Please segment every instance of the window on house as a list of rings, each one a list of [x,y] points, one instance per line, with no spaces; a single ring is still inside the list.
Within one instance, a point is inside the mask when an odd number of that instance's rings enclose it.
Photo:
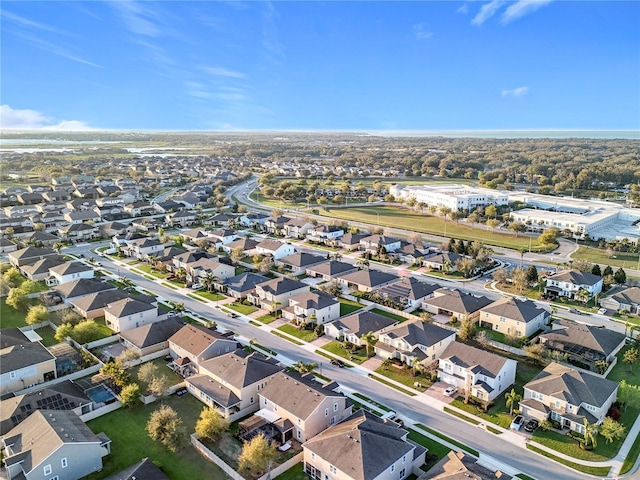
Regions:
[[[254,402],[254,398],[252,395],[250,398],[250,404],[253,404]]]
[[[10,379],[15,379],[17,376],[16,372],[14,371],[10,372],[9,375]]]
[[[335,466],[331,465],[330,465],[329,469],[332,474],[336,474],[337,472],[337,470]]]
[[[266,398],[265,398],[263,402],[264,405],[267,405],[268,402]]]
[[[402,463],[406,463],[406,455],[403,455],[402,459]]]
[[[45,465],[43,469],[44,473],[44,475],[50,475],[52,472],[52,467],[50,463],[49,465]]]
[[[325,416],[326,418],[329,414],[329,410],[327,407],[325,410]]]
[[[404,477],[406,473],[406,471],[404,467],[400,472],[400,478],[404,478]]]
[[[396,471],[395,470],[395,464],[392,464],[390,470],[392,472]]]
[[[333,406],[333,410],[335,413],[338,409],[338,404],[336,403],[335,402]]]
[[[68,465],[67,459],[66,457],[61,459],[61,464],[62,468],[66,468]]]
[[[311,453],[311,459],[315,459],[315,453]]]

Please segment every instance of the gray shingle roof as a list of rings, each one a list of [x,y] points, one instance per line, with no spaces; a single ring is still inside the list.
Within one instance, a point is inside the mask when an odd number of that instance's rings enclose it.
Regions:
[[[200,355],[203,351],[217,340],[226,339],[223,335],[211,329],[198,325],[186,324],[176,333],[170,337],[169,341],[177,345],[194,355]]]
[[[371,311],[365,311],[363,312],[357,312],[337,320],[332,323],[336,328],[346,328],[350,334],[355,334],[359,338],[364,334],[370,332],[376,332],[382,329],[390,326],[397,322],[395,320]]]
[[[291,303],[295,302],[297,306],[306,309],[314,309],[319,310],[338,303],[338,300],[332,296],[322,292],[308,292],[291,297],[290,301]]]
[[[392,284],[384,286],[373,292],[395,301],[401,301],[405,299],[414,300],[418,300],[434,293],[440,287],[436,285],[421,282],[413,277],[404,277],[400,282],[396,282]]]
[[[140,349],[159,344],[163,342],[167,342],[169,338],[177,332],[183,327],[183,323],[176,318],[168,318],[168,319],[156,322],[118,333],[120,337],[128,341]]]
[[[409,458],[409,467],[413,458],[411,453],[417,446],[405,440],[407,431],[394,425],[388,424],[369,413],[360,410],[339,424],[328,429],[306,442],[304,448],[314,453],[354,480],[374,480],[405,454]]]
[[[495,378],[504,366],[508,359],[504,357],[461,343],[454,341],[448,345],[441,356],[442,359],[449,359],[455,364],[476,373],[480,373],[489,377]]]
[[[249,272],[245,272],[239,275],[229,278],[222,283],[230,290],[240,293],[248,292],[254,289],[256,285],[263,283],[269,280],[267,277]]]
[[[624,305],[636,305],[640,304],[640,287],[628,287],[630,288],[625,288],[612,294],[607,298],[611,298]]]
[[[504,297],[481,309],[481,313],[486,312],[491,314],[501,316],[510,319],[527,323],[547,311],[537,306],[532,300],[522,300],[511,297]]]
[[[281,258],[276,262],[280,263],[290,265],[297,267],[304,267],[317,264],[322,262],[326,260],[326,258],[321,256],[308,253],[304,252],[297,252],[290,255]]]
[[[583,403],[597,407],[601,407],[618,387],[618,383],[584,372],[567,367],[554,362],[550,364],[527,384],[525,388],[553,397],[564,400],[573,405],[578,406]]]
[[[415,347],[421,345],[429,347],[455,334],[455,332],[440,327],[430,323],[423,322],[419,319],[405,322],[393,327],[388,328],[383,332],[391,338],[402,339],[410,345]]]
[[[142,301],[131,298],[124,298],[108,305],[105,308],[105,313],[108,312],[118,318],[122,318],[122,317],[152,310],[156,310],[158,308]]]
[[[249,353],[241,349],[205,361],[200,364],[201,369],[211,373],[212,375],[225,381],[230,385],[239,389],[253,384],[283,370],[273,359],[269,359],[263,355],[257,352]]]
[[[73,262],[66,262],[62,264],[50,268],[50,271],[59,275],[67,275],[75,273],[79,273],[93,270],[93,267],[84,264],[81,262],[75,261]]]
[[[583,272],[579,270],[575,269],[565,270],[552,275],[547,278],[549,279],[558,281],[571,283],[577,285],[587,285],[591,286],[596,284],[603,279],[602,277],[592,274],[588,272]]]
[[[104,479],[105,480],[170,480],[169,477],[164,474],[149,458],[145,458],[140,462]]]
[[[309,287],[308,285],[298,281],[284,277],[279,277],[274,279],[269,280],[258,285],[261,288],[265,291],[273,294],[274,295],[278,295],[305,287]]]
[[[240,403],[240,398],[232,391],[227,387],[209,376],[202,374],[187,377],[186,382],[190,384],[210,397],[218,404],[227,407],[231,407]]]
[[[424,301],[424,303],[438,307],[448,311],[466,314],[471,314],[491,304],[491,300],[483,296],[476,296],[469,293],[464,293],[454,289],[441,288],[435,292],[435,296]]]
[[[87,279],[81,278],[52,288],[63,297],[67,299],[74,298],[101,291],[112,290],[116,290],[115,286],[107,282],[103,282],[97,279]]]
[[[601,353],[606,356],[612,353],[625,339],[625,335],[611,330],[564,320],[559,320],[554,323],[552,331],[541,334],[540,337],[557,343],[579,345]]]
[[[401,279],[398,276],[374,270],[361,270],[356,272],[350,273],[340,276],[340,279],[347,282],[368,287],[373,287]]]
[[[28,341],[19,343],[15,342],[11,345],[5,347],[6,342],[3,337],[1,342],[3,345],[0,351],[0,371],[2,374],[55,359],[55,357],[43,346],[38,342],[32,342]],[[4,336],[4,332],[0,332],[0,338]]]
[[[353,265],[345,262],[328,260],[322,263],[318,264],[308,267],[309,271],[323,275],[334,276],[354,271],[358,268]]]

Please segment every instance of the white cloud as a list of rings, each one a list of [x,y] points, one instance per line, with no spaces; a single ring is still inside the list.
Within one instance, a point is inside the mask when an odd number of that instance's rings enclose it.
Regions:
[[[469,9],[468,10],[468,5],[465,3],[459,7],[456,11],[458,13],[463,14],[467,14]]]
[[[0,129],[5,130],[38,130],[36,129],[73,131],[84,130],[94,130],[84,122],[76,120],[61,120],[56,122],[56,120],[46,116],[39,111],[27,109],[14,109],[5,104],[0,106]]]
[[[236,71],[222,67],[204,67],[204,70],[208,73],[214,76],[224,77],[237,78],[242,79],[246,77],[244,73]]]
[[[503,4],[505,0],[493,0],[483,5],[480,10],[472,20],[471,23],[475,25],[481,25],[495,14]]]
[[[501,18],[501,22],[505,24],[520,18],[528,14],[536,11],[540,8],[549,4],[553,0],[518,0],[506,9]]]
[[[433,35],[433,33],[427,30],[424,24],[425,23],[418,23],[413,26],[413,30],[415,37],[419,40],[423,40],[431,38]]]
[[[112,6],[117,9],[121,16],[125,26],[128,30],[136,34],[146,36],[155,37],[160,34],[160,30],[156,24],[153,11],[139,2],[128,0],[123,0],[112,2]]]
[[[21,27],[33,30],[39,30],[51,32],[64,35],[71,35],[67,32],[43,23],[28,19],[19,15],[11,13],[5,10],[2,10],[1,15],[8,20]]]
[[[528,93],[530,87],[524,86],[520,87],[518,87],[514,89],[506,89],[501,92],[502,97],[519,97],[524,95]]]

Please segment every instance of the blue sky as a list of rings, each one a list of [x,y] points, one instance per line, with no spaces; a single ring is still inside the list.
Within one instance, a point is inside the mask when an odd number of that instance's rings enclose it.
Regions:
[[[207,130],[365,130],[640,129],[640,2],[606,1],[493,0],[489,1],[338,2],[108,1],[3,1],[1,7],[1,128]]]

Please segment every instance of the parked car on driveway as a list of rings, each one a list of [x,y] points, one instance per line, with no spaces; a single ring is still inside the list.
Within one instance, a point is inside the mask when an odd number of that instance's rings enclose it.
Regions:
[[[452,396],[457,390],[458,389],[454,386],[448,386],[450,387],[446,388],[444,392],[442,393],[446,396]]]
[[[532,419],[525,424],[524,429],[525,431],[529,432],[533,432],[538,428],[539,424],[538,420]]]
[[[193,283],[190,288],[194,290],[197,290],[203,288],[203,285],[199,283]]]
[[[525,420],[523,415],[517,415],[512,422],[510,426],[510,429],[516,430],[520,430],[520,429],[524,423],[524,419]]]
[[[597,312],[598,314],[603,315],[607,313],[607,309],[605,308],[600,308]]]

